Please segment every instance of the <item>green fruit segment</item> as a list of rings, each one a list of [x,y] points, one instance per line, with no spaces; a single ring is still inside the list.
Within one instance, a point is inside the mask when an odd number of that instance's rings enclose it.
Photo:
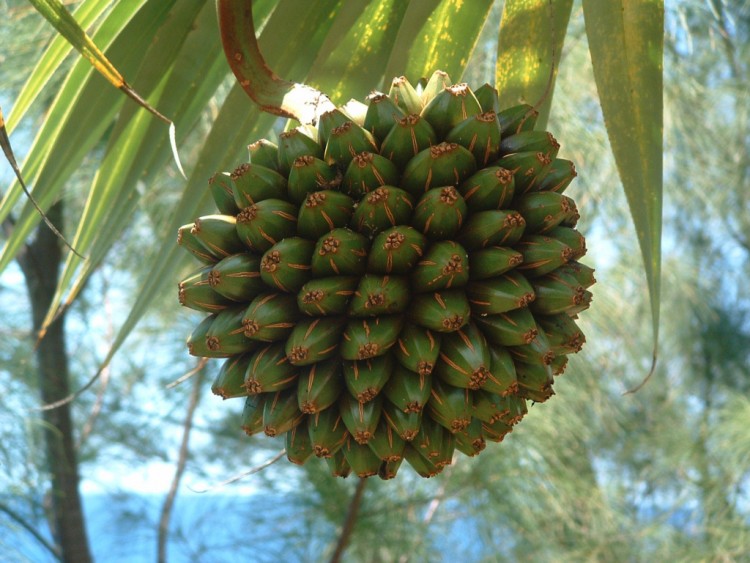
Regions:
[[[325,147],[324,160],[329,164],[334,164],[342,169],[346,169],[357,153],[368,152],[378,152],[378,147],[376,142],[371,133],[349,120],[340,126],[332,129]]]
[[[319,144],[325,146],[331,136],[333,129],[343,126],[345,123],[354,121],[338,109],[325,112],[320,118],[318,124],[318,138]]]
[[[512,246],[520,240],[524,232],[526,223],[522,215],[515,211],[509,210],[489,210],[475,213],[470,215],[457,237],[457,241],[470,251],[491,246]]]
[[[455,448],[470,457],[477,455],[486,448],[486,442],[483,435],[482,422],[475,417],[464,431],[454,434],[455,440]]]
[[[468,118],[481,113],[481,106],[471,90],[466,83],[446,87],[436,94],[425,106],[420,115],[429,121],[439,136],[444,137],[457,125]]]
[[[501,128],[501,134],[503,138],[517,134],[523,131],[530,131],[534,129],[539,114],[533,107],[527,104],[523,104],[505,109],[497,113],[497,118]]]
[[[270,198],[284,198],[286,194],[286,178],[274,170],[254,164],[242,164],[232,171],[230,178],[232,185],[232,193],[236,207],[241,209]]]
[[[380,93],[369,96],[369,104],[364,123],[364,128],[371,132],[375,138],[382,141],[392,128],[397,120],[404,117],[405,113],[391,98],[383,94]]]
[[[437,467],[410,445],[407,445],[404,450],[404,458],[414,470],[416,472],[423,478],[430,478],[440,473],[443,469]]]
[[[560,313],[574,314],[588,306],[591,300],[591,293],[585,290],[583,286],[577,284],[574,280],[570,280],[552,273],[534,280],[533,286],[536,298],[530,307],[532,312],[545,315],[554,315]]]
[[[306,283],[311,276],[311,260],[314,248],[314,242],[298,237],[289,237],[278,242],[265,252],[260,263],[260,269],[261,277],[267,285],[285,292],[296,292]]]
[[[253,353],[246,368],[243,385],[248,395],[273,392],[289,388],[297,383],[297,369],[290,364],[286,355],[283,343],[278,342],[264,347]]]
[[[240,210],[235,201],[232,189],[232,183],[230,173],[221,172],[215,174],[209,178],[208,183],[209,188],[212,198],[221,214],[230,215],[235,215]]]
[[[483,280],[496,277],[507,272],[520,265],[523,261],[523,255],[519,252],[511,248],[499,246],[493,246],[479,250],[476,250],[469,254],[469,273],[472,280]]]
[[[512,172],[504,168],[494,166],[482,169],[461,183],[459,189],[469,209],[473,212],[501,209],[506,207],[512,202],[515,191],[515,180]]]
[[[401,332],[394,350],[395,357],[402,365],[413,372],[423,375],[431,374],[437,360],[440,348],[441,336],[429,330],[419,326],[407,324]]]
[[[246,396],[249,395],[244,385],[245,372],[249,363],[251,358],[251,354],[241,354],[226,360],[223,364],[212,385],[211,390],[214,394],[220,396],[224,399]]]
[[[426,105],[445,89],[449,87],[453,84],[449,75],[445,72],[441,70],[435,70],[428,80],[425,83],[424,79],[420,80],[420,84],[424,84],[421,96],[422,107]]]
[[[320,317],[318,318],[303,318],[295,325],[286,342],[286,353],[291,363],[300,366],[309,365],[332,357],[336,354],[345,320],[335,317]]]
[[[357,289],[350,302],[349,311],[349,316],[356,317],[372,317],[391,314],[400,313],[406,308],[410,298],[409,284],[404,276],[379,276],[367,274],[360,279]]]
[[[538,329],[534,316],[528,307],[516,309],[495,315],[481,316],[475,316],[475,321],[491,344],[499,347],[525,345],[530,343],[537,337]]]
[[[474,156],[478,166],[484,166],[497,159],[501,151],[501,130],[494,111],[488,111],[467,118],[451,129],[447,136],[445,141],[458,143],[468,149]]]
[[[271,168],[254,164],[245,163],[234,169],[230,175],[233,196],[237,208],[241,210],[255,203],[272,198],[284,198],[286,194],[286,178]]]
[[[490,111],[499,112],[499,100],[498,91],[488,83],[486,83],[475,90],[474,93],[481,106],[483,111],[486,112]]]
[[[287,459],[291,462],[297,465],[302,465],[313,456],[312,446],[307,425],[306,419],[286,433],[286,449]]]
[[[337,275],[361,275],[365,270],[369,245],[367,238],[363,235],[344,228],[337,228],[319,238],[312,253],[311,261],[312,273],[315,278]]]
[[[501,420],[499,420],[493,423],[483,423],[482,428],[483,436],[488,440],[495,442],[501,442],[507,434],[508,434],[513,430],[512,426]]]
[[[453,433],[463,431],[470,423],[472,416],[472,393],[469,389],[459,388],[443,383],[437,379],[433,379],[430,401],[427,405],[427,411],[432,419]]]
[[[258,165],[277,171],[278,167],[278,146],[274,143],[264,138],[249,145],[248,148],[250,158],[250,162],[254,165]]]
[[[406,443],[382,417],[374,435],[371,440],[367,444],[379,459],[386,462],[399,462],[403,457],[403,453]]]
[[[585,342],[585,336],[572,318],[565,314],[560,314],[551,316],[541,316],[538,320],[539,325],[543,330],[550,344],[555,352],[559,354],[577,353],[582,347]]]
[[[531,151],[514,153],[503,157],[494,164],[509,170],[514,174],[515,187],[517,195],[534,190],[536,185],[546,174],[550,168],[552,163],[552,159],[549,155],[542,152]]]
[[[543,131],[524,131],[508,136],[504,136],[499,148],[500,154],[504,156],[510,154],[524,152],[540,152],[546,155],[551,159],[555,158],[560,147],[560,145],[551,133]]]
[[[398,107],[408,114],[419,113],[422,108],[422,103],[420,98],[414,88],[405,77],[401,76],[393,79],[388,95]]]
[[[365,403],[359,402],[348,393],[343,393],[339,402],[339,407],[342,419],[350,434],[357,443],[362,444],[367,444],[373,436],[379,422],[382,409],[382,398],[378,397]]]
[[[252,340],[269,342],[282,341],[288,336],[295,325],[297,316],[294,296],[280,293],[264,293],[255,298],[246,309],[242,318],[242,325],[244,336]]]
[[[536,402],[543,402],[554,394],[552,388],[553,378],[550,366],[541,364],[530,364],[518,363],[516,366],[516,372],[519,388],[517,393],[519,397],[530,399]]]
[[[502,420],[510,413],[509,398],[504,398],[496,394],[485,391],[478,391],[473,394],[473,408],[472,413],[475,418],[490,424],[498,420]]]
[[[410,226],[399,226],[388,229],[377,234],[373,240],[367,264],[367,270],[372,273],[391,274],[407,274],[422,256],[426,245],[426,237]]]
[[[213,351],[208,348],[206,342],[207,333],[216,318],[217,314],[211,314],[203,319],[193,330],[187,340],[187,346],[189,354],[198,357],[228,357]]]
[[[251,249],[257,252],[264,252],[284,238],[294,235],[297,229],[297,211],[294,205],[286,201],[278,199],[266,199],[256,204],[252,204],[242,210],[236,217],[236,228],[239,238]]]
[[[212,288],[209,282],[210,273],[213,269],[208,265],[182,281],[178,283],[178,297],[180,304],[194,310],[211,313],[215,313],[225,309],[234,303],[231,300],[217,292]]]
[[[545,233],[558,226],[562,221],[576,213],[575,205],[571,199],[556,192],[531,192],[525,194],[516,200],[515,207],[526,219],[528,233]]]
[[[257,346],[256,342],[249,339],[245,336],[243,326],[243,316],[246,309],[242,306],[227,309],[217,314],[215,319],[206,333],[206,347],[213,353],[217,355],[212,357],[229,356],[251,350]]]
[[[457,186],[476,171],[476,161],[470,151],[458,144],[443,142],[423,150],[408,162],[404,171],[400,186],[414,196],[418,197],[432,188],[451,186]]]
[[[443,337],[440,349],[439,361],[434,371],[435,375],[444,382],[455,387],[477,390],[483,386],[490,374],[490,350],[484,337],[478,328],[472,322],[461,329]]]
[[[314,455],[323,458],[329,458],[335,454],[343,445],[349,435],[338,409],[334,407],[326,409],[308,417],[308,427]]]
[[[472,281],[467,287],[466,293],[473,313],[477,315],[495,315],[527,306],[535,299],[534,289],[524,276],[514,271],[510,271],[496,278],[478,281]]]
[[[320,159],[306,154],[294,160],[288,179],[288,189],[290,201],[298,205],[302,203],[310,192],[334,189],[340,185],[341,177],[334,167],[329,165]]]
[[[354,208],[354,202],[350,197],[342,193],[330,190],[323,190],[309,193],[300,207],[297,219],[297,233],[303,237],[316,240],[333,229],[348,226]]]
[[[297,392],[298,406],[300,411],[307,414],[316,414],[334,405],[344,388],[343,377],[340,363],[337,358],[315,363],[309,368],[301,372],[297,382]]]
[[[451,332],[459,329],[467,323],[470,315],[470,305],[464,290],[442,290],[438,292],[414,295],[409,312],[409,318],[415,323],[425,328],[439,332]]]
[[[278,163],[280,172],[285,175],[289,175],[296,159],[303,156],[311,156],[319,159],[323,159],[323,148],[316,142],[299,129],[293,129],[280,134],[279,138],[280,142],[278,148]]]
[[[277,392],[269,395],[264,404],[263,415],[263,430],[266,435],[272,437],[280,435],[292,429],[299,424],[305,419],[306,415],[300,412],[297,407],[296,391],[292,389]]]
[[[215,292],[227,298],[238,302],[247,301],[267,289],[260,276],[260,257],[247,253],[241,253],[224,258],[211,269],[207,278],[208,283]]]
[[[482,385],[482,390],[504,397],[509,397],[515,394],[518,389],[518,385],[516,377],[515,368],[512,357],[508,351],[504,348],[490,347],[490,372],[486,380]]]
[[[349,439],[345,444],[342,450],[346,460],[355,474],[360,478],[364,478],[377,475],[381,465],[381,460],[370,447],[356,442],[355,440]]]
[[[430,189],[420,197],[410,223],[418,230],[422,232],[431,240],[441,240],[452,238],[459,230],[467,213],[466,205],[460,193],[452,186]]]
[[[577,260],[585,255],[587,251],[585,239],[581,233],[574,229],[569,227],[558,226],[548,232],[547,235],[557,240],[562,242],[571,248],[572,252],[572,260]]]
[[[349,360],[363,360],[376,357],[386,353],[395,343],[402,326],[402,320],[400,315],[396,316],[383,316],[370,319],[353,319],[348,322],[342,336],[340,351],[342,358]]]
[[[247,396],[241,418],[241,429],[249,436],[257,434],[263,431],[263,412],[266,399],[269,395],[256,395],[252,396]]]
[[[391,186],[380,186],[364,196],[359,202],[353,216],[352,225],[358,232],[368,237],[372,237],[382,231],[407,222],[411,216],[414,207],[411,196],[404,190]]]
[[[297,307],[303,313],[313,316],[342,315],[347,311],[349,303],[358,285],[358,278],[354,276],[335,276],[331,277],[313,279],[303,285],[297,295]]]
[[[575,252],[565,243],[557,239],[542,235],[527,235],[515,248],[523,255],[523,263],[516,268],[527,277],[535,278],[552,272],[572,259]]]
[[[177,244],[184,248],[200,261],[206,264],[212,264],[219,260],[222,256],[217,256],[212,253],[202,244],[197,236],[193,232],[196,223],[190,223],[179,227],[177,237]]]
[[[424,418],[419,431],[417,435],[410,445],[432,464],[438,468],[442,468],[448,465],[452,462],[452,458],[455,447],[455,439],[453,434],[429,418]]]
[[[420,413],[423,409],[429,399],[432,386],[432,379],[429,374],[421,373],[415,373],[400,365],[394,366],[392,375],[383,389],[384,396],[396,407],[405,413]]]
[[[469,278],[469,267],[467,251],[460,245],[452,241],[441,241],[432,245],[423,259],[419,261],[412,271],[411,281],[416,291],[431,291],[461,287],[465,286]]]
[[[367,360],[351,361],[344,360],[342,364],[343,368],[343,378],[346,386],[351,395],[359,402],[365,403],[377,397],[391,376],[394,366],[393,356],[389,353]]]
[[[381,146],[381,155],[395,164],[401,171],[413,157],[437,143],[437,136],[431,125],[418,115],[413,113],[397,120],[394,126],[384,139]]]
[[[422,412],[405,412],[401,409],[388,401],[384,401],[382,415],[388,424],[396,433],[400,438],[407,442],[412,441],[416,436],[419,430],[422,419]]]
[[[356,200],[382,186],[394,186],[398,184],[399,174],[395,164],[390,160],[376,153],[366,151],[354,155],[349,164],[344,175],[342,185],[343,190]]]
[[[331,472],[332,476],[337,477],[346,478],[351,474],[352,470],[343,452],[343,449],[340,449],[331,456],[325,458],[328,466]]]
[[[192,228],[191,233],[203,247],[207,250],[209,255],[214,257],[218,260],[239,252],[246,250],[236,231],[236,221],[235,217],[226,215],[207,215],[196,219]]]
[[[560,193],[564,192],[567,187],[577,175],[575,165],[570,161],[565,159],[555,158],[546,175],[536,184],[535,189],[542,191],[548,191]]]

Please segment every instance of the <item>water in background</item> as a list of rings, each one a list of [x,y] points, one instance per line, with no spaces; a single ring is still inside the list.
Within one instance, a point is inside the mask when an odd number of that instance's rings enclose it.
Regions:
[[[336,527],[310,510],[300,512],[299,497],[261,494],[247,495],[216,495],[180,494],[173,508],[167,558],[170,563],[227,563],[239,561],[266,562],[309,562],[320,561],[332,538],[336,536]],[[154,562],[157,558],[157,531],[164,495],[136,495],[131,493],[119,495],[88,494],[84,496],[90,545],[97,563],[129,563]],[[25,530],[0,513],[0,563],[55,563],[55,559]],[[475,561],[482,558],[482,542],[473,526],[466,520],[457,520],[451,524],[449,535],[439,534],[429,539],[445,561]],[[6,497],[1,501],[15,510],[23,510]],[[45,537],[49,537],[46,524],[37,522]]]

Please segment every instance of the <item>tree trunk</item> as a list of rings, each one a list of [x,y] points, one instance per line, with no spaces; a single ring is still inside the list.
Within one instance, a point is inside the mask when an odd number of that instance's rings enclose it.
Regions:
[[[78,466],[70,404],[66,404],[58,408],[42,411],[47,468],[51,476],[52,532],[64,562],[87,563],[91,561],[80,494]],[[59,240],[46,225],[40,224],[34,240],[18,258],[24,274],[32,308],[32,319],[35,339],[42,325],[57,285],[62,254]],[[48,329],[35,351],[41,404],[46,404],[61,400],[70,394],[67,353],[65,343],[64,315],[61,315]],[[61,225],[62,203],[57,203],[50,210],[48,216],[54,224]]]

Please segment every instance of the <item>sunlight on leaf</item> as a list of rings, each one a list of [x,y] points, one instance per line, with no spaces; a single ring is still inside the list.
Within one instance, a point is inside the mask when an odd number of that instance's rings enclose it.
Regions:
[[[546,126],[552,100],[557,70],[572,8],[572,0],[552,2],[545,0],[506,0],[502,16],[498,41],[498,54],[496,66],[496,87],[499,93],[500,107],[504,108],[523,103],[535,106],[539,112],[536,128],[542,131]]]
[[[626,194],[642,253],[650,295],[655,360],[659,329],[661,259],[663,118],[662,77],[664,9],[662,0],[637,1],[629,0],[614,0],[607,2],[583,0],[583,9],[595,78],[610,142],[622,183]]]

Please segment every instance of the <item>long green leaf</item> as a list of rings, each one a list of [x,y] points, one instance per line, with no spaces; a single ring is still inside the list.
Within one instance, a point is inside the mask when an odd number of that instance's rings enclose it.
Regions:
[[[86,61],[79,60],[68,75],[33,142],[27,159],[22,168],[26,179],[33,188],[33,193],[41,208],[46,210],[58,197],[66,182],[79,166],[83,158],[99,141],[125,98],[117,91],[107,86]],[[153,36],[169,13],[173,0],[149,0],[135,15],[126,2],[117,4],[94,36],[98,45],[111,45],[107,52],[118,54],[121,69],[133,72],[143,63],[139,57],[149,42],[143,38]],[[0,256],[0,272],[11,262],[40,220],[34,207],[28,204],[22,210]],[[8,217],[22,192],[16,182],[5,195],[0,205],[0,222]]]
[[[398,0],[369,1],[364,7],[361,3],[345,3],[335,21],[310,74],[311,83],[329,95],[334,102],[341,105],[352,98],[362,101],[372,91],[380,87],[384,69],[391,55],[395,39],[409,4]],[[388,77],[383,87],[387,90]]]
[[[641,249],[650,294],[655,355],[659,329],[662,210],[663,104],[662,100],[663,80],[662,72],[663,58],[664,11],[663,0],[583,0],[585,23],[591,54],[595,78],[610,142],[635,226]]]
[[[412,80],[430,76],[435,70],[442,70],[448,73],[454,81],[459,81],[475,46],[492,4],[492,0],[475,0],[468,2],[461,0],[442,0],[441,2],[427,1],[410,3],[393,50],[393,56],[386,70],[386,78],[404,74]]]
[[[33,102],[39,99],[41,92],[67,55],[72,51],[73,47],[62,35],[57,35],[41,56],[32,73],[24,85],[22,90],[14,101],[13,111],[8,117],[8,131],[12,132],[16,125],[23,117]],[[89,0],[80,4],[73,15],[83,28],[88,28],[106,9],[110,5],[110,0]],[[141,1],[132,3],[133,7],[137,7],[143,2]]]
[[[499,94],[501,108],[525,103],[536,106],[540,114],[536,126],[543,130],[548,119],[556,75],[572,7],[573,0],[506,0],[502,14],[498,42],[498,53],[496,67],[496,84]]]

